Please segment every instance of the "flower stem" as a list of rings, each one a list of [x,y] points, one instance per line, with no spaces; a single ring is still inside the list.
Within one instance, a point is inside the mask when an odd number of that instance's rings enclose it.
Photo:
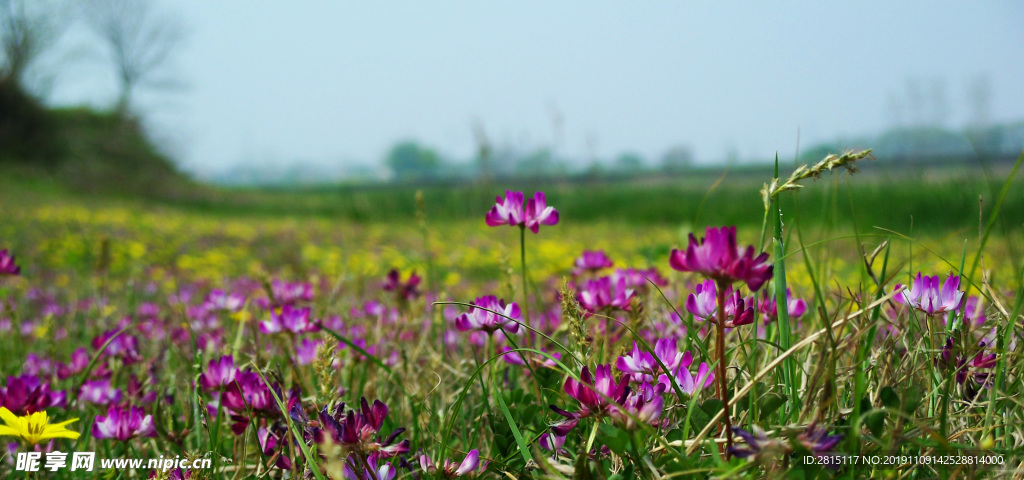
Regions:
[[[725,321],[725,287],[724,282],[717,282],[716,288],[717,306],[716,339],[716,345],[715,354],[718,373],[716,378],[717,390],[719,397],[723,404],[724,414],[723,418],[725,423],[724,428],[726,436],[726,454],[728,459],[728,452],[732,445],[732,434],[728,388],[726,376],[727,374],[725,344],[725,329],[724,325]]]
[[[524,315],[525,323],[531,326],[528,301],[528,292],[527,287],[528,283],[527,276],[526,258],[525,239],[525,225],[520,225],[521,239],[520,237],[521,254],[522,291],[523,301],[521,308]]]
[[[586,445],[586,449],[584,455],[590,452],[593,446],[597,431],[599,427],[600,423],[600,418],[594,418],[594,424],[591,431]]]

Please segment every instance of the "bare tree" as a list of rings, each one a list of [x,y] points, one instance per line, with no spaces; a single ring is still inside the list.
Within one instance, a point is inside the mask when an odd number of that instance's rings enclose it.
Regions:
[[[930,122],[932,126],[941,127],[945,126],[948,119],[950,110],[946,92],[946,85],[944,79],[938,77],[931,79],[931,86],[929,103],[931,103],[931,117]]]
[[[164,86],[167,82],[158,76],[167,66],[172,53],[179,47],[185,37],[185,30],[177,17],[157,10],[153,0],[86,0],[85,4],[85,16],[91,26],[106,44],[117,72],[119,87],[119,95],[116,108],[122,114],[128,113],[136,89],[144,85],[154,87]]]
[[[56,5],[51,2],[19,0],[0,0],[0,43],[2,43],[2,64],[0,64],[0,81],[12,83],[20,88],[24,87],[25,75],[31,65],[40,55],[54,44],[66,26],[62,16],[54,13]]]
[[[920,127],[926,123],[926,101],[924,92],[921,81],[916,78],[909,78],[906,82],[905,97],[905,101],[904,105],[907,112],[908,124],[913,127]]]
[[[890,123],[890,128],[895,129],[903,128],[905,121],[905,103],[903,99],[898,93],[890,92],[886,98],[886,114]]]
[[[490,181],[494,175],[493,147],[484,127],[483,122],[479,119],[473,119],[471,126],[473,134],[477,147],[477,154],[478,178],[482,183],[486,183]]]
[[[981,74],[972,79],[968,85],[967,90],[967,100],[970,113],[969,125],[974,128],[982,128],[987,126],[989,122],[991,114],[992,95],[992,84],[990,78],[987,74]]]

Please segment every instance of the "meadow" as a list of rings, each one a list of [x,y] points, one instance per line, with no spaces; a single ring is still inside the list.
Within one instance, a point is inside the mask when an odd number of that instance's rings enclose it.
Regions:
[[[219,189],[160,201],[75,195],[29,182],[0,181],[0,401],[5,452],[0,454],[0,478],[582,478],[1019,478],[1024,472],[1024,408],[1021,404],[1024,344],[1024,194],[1017,165],[993,172],[895,173],[889,170],[847,171],[870,160],[851,152],[780,176],[702,174],[681,180],[641,179],[626,183],[526,183],[296,190]],[[209,459],[210,467],[100,469],[44,468],[54,452],[95,452],[97,458]],[[22,471],[29,452],[42,452],[39,472]]]

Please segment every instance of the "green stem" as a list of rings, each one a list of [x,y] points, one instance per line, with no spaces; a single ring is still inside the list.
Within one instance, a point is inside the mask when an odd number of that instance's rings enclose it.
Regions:
[[[716,290],[717,304],[716,341],[715,357],[716,355],[716,364],[718,372],[716,382],[719,386],[719,398],[723,404],[723,410],[724,428],[726,436],[726,456],[732,445],[732,434],[727,377],[725,342],[725,329],[724,325],[725,321],[725,290],[726,286],[724,282],[718,281]]]
[[[528,297],[528,285],[526,261],[525,236],[526,225],[520,225],[520,230],[521,262],[522,284],[522,302],[521,309],[524,315],[525,322],[527,325],[531,325],[529,312]]]
[[[940,433],[944,441],[948,441],[948,417],[950,396],[952,393],[952,387],[954,380],[955,369],[947,365],[947,371],[945,377],[945,382],[940,413]]]

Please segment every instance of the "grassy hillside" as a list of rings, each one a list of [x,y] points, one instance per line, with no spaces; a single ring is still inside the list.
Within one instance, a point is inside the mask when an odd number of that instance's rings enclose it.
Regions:
[[[174,196],[189,188],[191,183],[174,165],[173,161],[155,147],[148,137],[140,121],[133,116],[84,108],[49,109],[10,82],[0,82],[0,161],[0,167],[14,183],[44,184],[51,183],[56,187],[84,193],[142,196],[151,198]]]

